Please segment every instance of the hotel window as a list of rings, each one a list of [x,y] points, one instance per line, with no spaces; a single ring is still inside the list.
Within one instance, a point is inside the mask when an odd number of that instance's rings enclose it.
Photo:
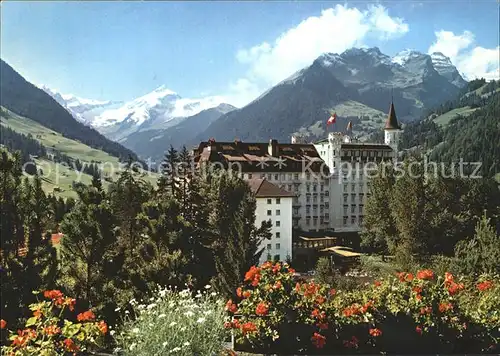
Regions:
[[[310,196],[306,196],[306,203],[310,203]]]
[[[348,198],[348,194],[344,194],[344,200],[343,198],[344,203],[347,203]]]
[[[323,192],[324,190],[324,185],[322,182],[320,186],[320,191]]]
[[[293,211],[293,212],[295,215],[299,214],[299,209],[298,208],[294,208]]]
[[[267,199],[267,204],[272,204],[272,199]]]
[[[309,180],[311,179],[311,177],[310,173],[306,173],[306,179]]]
[[[248,179],[252,179],[252,174],[249,173],[248,175]]]
[[[313,196],[313,203],[317,203],[317,196]]]
[[[306,225],[309,226],[310,224],[310,218],[306,218]]]
[[[355,192],[355,183],[354,183],[352,184],[351,185],[351,192]]]
[[[270,216],[272,215],[272,211],[271,210],[267,210],[267,215]]]
[[[285,180],[285,174],[281,174],[281,180]]]
[[[363,183],[359,183],[359,191],[362,192],[363,192],[364,184]]]
[[[306,191],[309,192],[310,192],[310,184],[306,184]]]
[[[363,212],[363,208],[364,206],[363,205],[359,205],[359,213],[362,214]]]
[[[366,157],[367,153],[366,151],[362,151],[362,156],[365,157]]]
[[[322,206],[320,206],[320,214],[323,214],[324,212],[324,207]]]
[[[294,227],[298,227],[299,224],[298,219],[294,219],[293,223]]]
[[[355,200],[356,195],[355,194],[351,194],[351,202],[354,203],[355,201]]]
[[[363,218],[363,216],[359,216],[359,224],[362,225],[363,221],[364,216]]]
[[[351,213],[354,214],[355,212],[355,207],[357,206],[353,205],[351,207]]]
[[[275,180],[279,180],[279,175],[277,174],[275,174],[274,177]]]
[[[290,184],[288,184],[288,191],[291,191],[292,189],[292,185]]]
[[[344,215],[347,215],[348,211],[348,205],[344,205],[343,207],[344,213]]]
[[[363,201],[364,197],[364,193],[360,193],[359,195],[360,201]]]
[[[349,217],[345,216],[343,218],[343,225],[347,225],[348,218]]]
[[[280,210],[276,210],[276,215],[279,216],[280,216]]]
[[[317,190],[317,184],[313,184],[313,192],[316,192]]]
[[[328,209],[329,207],[329,203],[327,202],[325,202],[325,208]]]
[[[288,180],[292,180],[292,175],[290,172],[288,175]]]
[[[267,177],[268,180],[272,180],[272,175],[270,174],[268,174]]]
[[[359,155],[359,151],[355,151],[355,156],[358,157]]]
[[[352,216],[351,219],[351,224],[355,224],[356,217],[354,216]]]
[[[322,194],[320,197],[320,202],[323,203],[324,201],[324,197]]]
[[[276,221],[275,224],[276,227],[280,227],[280,221]]]
[[[280,255],[278,254],[274,256],[274,260],[277,261],[281,260],[280,257]]]
[[[348,188],[347,184],[344,184],[343,187],[343,191],[346,192],[348,191]]]
[[[329,219],[329,213],[325,213],[325,219]]]
[[[262,179],[263,179],[267,176],[265,174],[261,174],[260,177]]]
[[[329,191],[325,191],[325,196],[329,197],[327,196],[329,196]]]
[[[294,175],[294,180],[298,180],[299,178],[299,176],[296,172]]]
[[[313,218],[313,225],[317,225],[317,218]]]
[[[267,249],[270,250],[271,250],[272,246],[271,244],[267,244]]]
[[[276,238],[280,238],[280,232],[276,232]]]
[[[306,208],[306,214],[310,214],[310,208],[308,205]]]
[[[276,204],[280,204],[280,198],[276,198]]]
[[[317,206],[314,206],[313,209],[313,214],[316,215],[317,215]]]

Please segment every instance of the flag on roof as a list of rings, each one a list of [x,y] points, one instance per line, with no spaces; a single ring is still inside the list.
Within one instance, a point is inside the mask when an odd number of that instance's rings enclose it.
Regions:
[[[334,114],[330,116],[330,117],[327,121],[327,125],[333,124],[335,123],[337,118],[337,114],[335,112]]]

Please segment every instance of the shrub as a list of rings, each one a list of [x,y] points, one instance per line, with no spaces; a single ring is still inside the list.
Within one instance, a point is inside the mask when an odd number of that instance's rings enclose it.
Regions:
[[[135,317],[129,317],[126,310],[123,326],[114,336],[118,347],[117,352],[126,355],[158,355],[172,353],[183,355],[210,355],[219,354],[223,349],[223,344],[227,332],[224,328],[224,302],[214,293],[209,293],[207,285],[207,292],[198,292],[194,297],[190,290],[178,291],[167,289],[159,289],[154,297],[149,300],[149,304],[139,304],[134,300],[130,301]]]
[[[409,350],[422,353],[449,352],[476,352],[489,350],[499,341],[500,313],[500,278],[496,276],[484,276],[478,281],[454,277],[450,272],[438,277],[432,270],[420,270],[416,274],[401,272],[396,276],[365,285],[351,291],[331,289],[327,285],[314,283],[294,283],[293,270],[285,264],[267,262],[259,267],[253,267],[247,272],[243,285],[236,290],[238,301],[229,300],[226,307],[229,316],[225,326],[233,329],[239,344],[248,346],[255,351],[270,350],[281,353],[346,353],[350,352],[377,353],[381,352],[400,353]]]
[[[2,348],[2,354],[11,355],[59,355],[84,352],[100,348],[103,337],[107,332],[108,328],[104,321],[97,321],[94,313],[90,310],[77,314],[72,321],[61,317],[66,314],[71,314],[75,308],[76,300],[63,295],[59,290],[50,290],[43,293],[45,299],[29,306],[34,315],[25,322],[25,328],[16,332],[10,332],[10,345]],[[2,320],[2,329],[8,326],[6,322]]]

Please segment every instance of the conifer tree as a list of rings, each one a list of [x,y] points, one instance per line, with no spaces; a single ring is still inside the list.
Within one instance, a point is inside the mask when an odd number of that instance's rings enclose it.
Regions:
[[[162,195],[166,194],[170,194],[177,197],[178,189],[177,185],[178,173],[178,165],[180,161],[178,152],[171,144],[169,149],[166,153],[160,169],[161,171],[161,175],[158,181],[158,192]]]

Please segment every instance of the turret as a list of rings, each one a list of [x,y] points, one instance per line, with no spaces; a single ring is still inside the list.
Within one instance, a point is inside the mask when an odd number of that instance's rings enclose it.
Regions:
[[[385,134],[385,144],[391,146],[395,153],[396,158],[399,152],[398,147],[400,135],[403,131],[400,126],[397,119],[393,101],[392,100],[387,120],[386,121],[384,130]]]

